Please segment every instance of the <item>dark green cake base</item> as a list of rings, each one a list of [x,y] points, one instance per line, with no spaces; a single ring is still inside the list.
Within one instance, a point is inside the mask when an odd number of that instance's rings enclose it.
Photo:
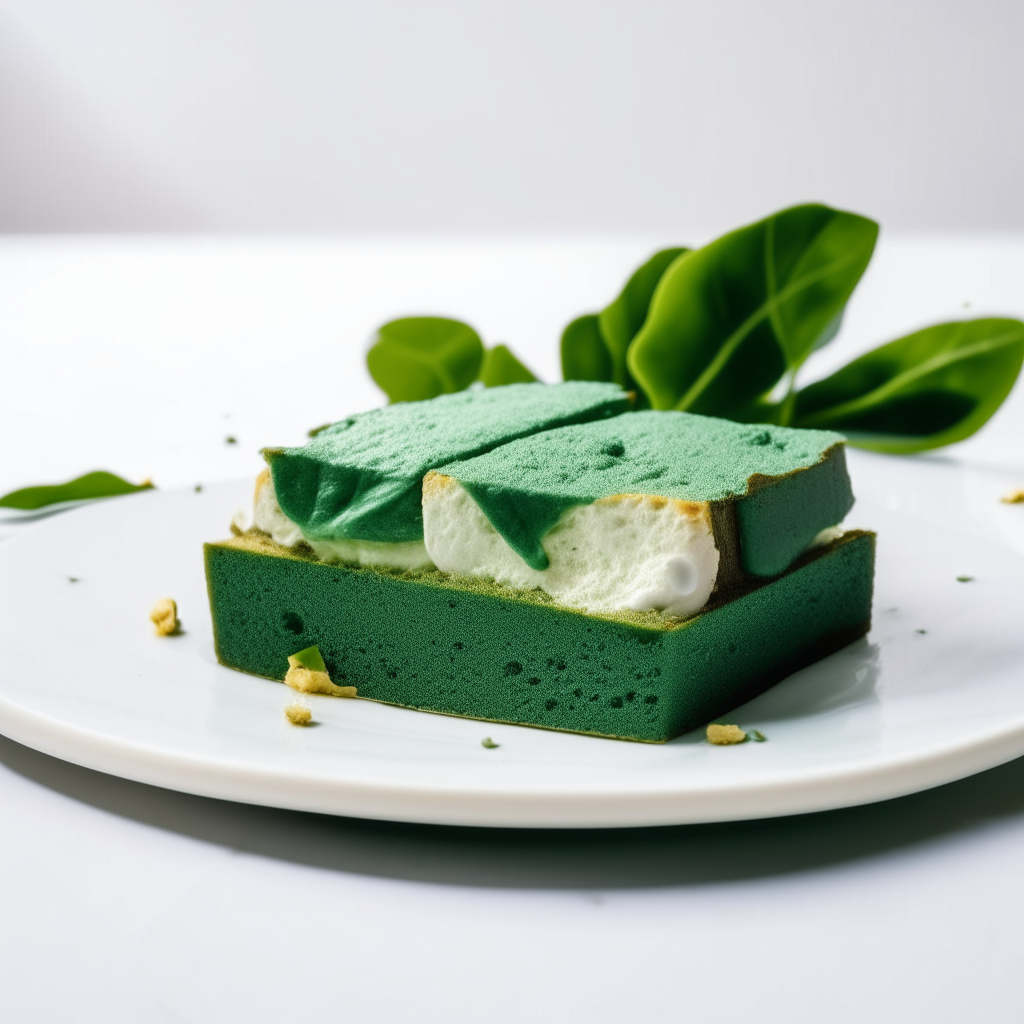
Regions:
[[[360,697],[439,713],[649,742],[662,742],[718,718],[796,670],[850,643],[869,629],[874,559],[874,535],[852,531],[831,545],[801,558],[789,572],[681,623],[651,613],[592,616],[555,607],[541,592],[517,592],[485,582],[432,571],[417,575],[321,563],[253,534],[204,546],[218,660],[226,666],[271,679],[284,679],[290,654],[316,644],[335,684],[356,686]]]

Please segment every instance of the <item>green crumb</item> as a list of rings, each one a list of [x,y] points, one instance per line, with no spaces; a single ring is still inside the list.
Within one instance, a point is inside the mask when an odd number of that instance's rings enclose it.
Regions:
[[[959,575],[955,578],[960,582],[965,583],[974,581],[975,577],[968,575]]]
[[[197,494],[198,493],[202,492],[203,488],[202,484],[197,484],[194,486],[194,490]]]
[[[754,729],[746,732],[747,739],[756,742],[766,742],[766,736],[758,730]]]
[[[501,744],[496,743],[489,737],[485,737],[481,742],[481,746],[487,749],[494,749],[498,748]]]
[[[921,635],[925,635],[928,631],[920,628],[915,630],[916,633]]]
[[[232,435],[228,435],[225,439],[225,443],[231,445],[237,444],[237,438]]]
[[[69,576],[67,580],[71,583],[76,583],[80,581],[80,578],[71,576]]]
[[[289,663],[313,671],[326,672],[326,666],[319,650],[317,646],[310,646],[288,657]]]

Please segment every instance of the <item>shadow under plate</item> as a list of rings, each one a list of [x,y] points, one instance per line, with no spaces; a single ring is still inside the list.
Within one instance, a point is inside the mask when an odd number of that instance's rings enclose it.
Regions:
[[[627,829],[531,830],[418,825],[326,816],[213,800],[149,786],[73,765],[0,737],[0,763],[31,781],[112,814],[235,850],[328,870],[429,883],[516,889],[622,889],[697,885],[766,877],[812,870],[877,855],[948,836],[1024,813],[1024,758],[927,792],[861,807],[789,817],[731,823]]]

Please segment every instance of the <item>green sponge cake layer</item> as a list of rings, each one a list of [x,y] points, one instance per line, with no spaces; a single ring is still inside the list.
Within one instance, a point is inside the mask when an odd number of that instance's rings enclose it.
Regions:
[[[742,570],[758,576],[772,576],[784,571],[822,529],[838,524],[854,504],[840,435],[830,432],[744,424],[680,412],[645,411],[543,432],[497,447],[483,455],[438,467],[438,472],[459,482],[510,547],[533,569],[544,570],[549,564],[542,540],[567,509],[618,494],[646,494],[692,502],[717,503],[734,501]]]
[[[418,575],[326,564],[253,533],[204,548],[218,659],[226,666],[272,679],[284,679],[290,655],[316,644],[335,684],[357,685],[360,697],[441,713],[658,743],[710,721],[755,696],[791,672],[849,643],[869,628],[874,552],[873,534],[851,531],[829,545],[804,554],[785,575],[683,621],[640,611],[598,616],[555,607],[541,592],[514,591],[482,580],[431,572]]]
[[[355,540],[394,543],[422,540],[423,533],[421,503],[423,475],[438,465],[479,455],[507,442],[554,427],[584,422],[623,413],[630,408],[629,396],[616,385],[594,382],[568,382],[556,385],[533,383],[464,391],[421,402],[400,403],[351,417],[326,428],[302,448],[268,449],[263,452],[270,465],[277,502],[286,517],[311,541]]]

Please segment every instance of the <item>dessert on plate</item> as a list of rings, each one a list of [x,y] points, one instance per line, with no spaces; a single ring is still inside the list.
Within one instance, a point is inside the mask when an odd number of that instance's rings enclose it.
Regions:
[[[853,503],[840,434],[735,422],[677,412],[630,411],[629,396],[615,385],[573,381],[557,385],[515,384],[393,405],[329,426],[301,448],[267,450],[251,513],[236,518],[232,539],[206,545],[206,565],[218,659],[227,666],[281,681],[295,652],[316,646],[334,685],[356,685],[359,696],[428,711],[635,740],[661,742],[717,718],[790,673],[864,635],[870,624],[874,535],[838,527]]]

